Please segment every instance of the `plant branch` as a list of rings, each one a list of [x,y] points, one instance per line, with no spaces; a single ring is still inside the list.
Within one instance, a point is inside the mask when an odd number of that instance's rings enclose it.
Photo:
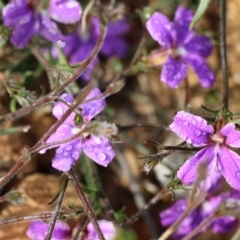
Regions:
[[[51,240],[52,235],[58,215],[59,215],[60,210],[64,197],[65,193],[68,183],[68,178],[65,176],[61,176],[64,178],[64,182],[62,183],[60,192],[58,198],[58,199],[54,212],[53,216],[51,218],[50,223],[47,234],[45,238],[45,240]]]
[[[99,226],[95,215],[93,209],[85,195],[80,185],[76,175],[72,168],[71,170],[67,172],[67,175],[69,179],[73,184],[75,188],[76,192],[81,200],[83,205],[85,209],[85,211],[89,219],[93,225],[99,240],[105,240],[105,239]]]
[[[223,109],[227,110],[228,108],[228,96],[229,92],[228,77],[228,65],[227,61],[226,44],[226,19],[227,11],[226,0],[220,0],[220,13],[221,17],[220,24],[220,45],[221,63],[223,75],[222,82],[222,104]]]

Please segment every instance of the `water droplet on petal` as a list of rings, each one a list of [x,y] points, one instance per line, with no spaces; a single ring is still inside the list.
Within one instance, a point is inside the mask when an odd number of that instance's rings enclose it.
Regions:
[[[76,158],[77,160],[79,156],[79,152],[75,151],[74,151],[72,155],[72,158],[76,160]]]
[[[172,28],[172,27],[171,23],[167,23],[169,24],[165,24],[164,27],[166,30],[171,30]]]
[[[62,154],[63,153],[63,149],[59,148],[58,150],[57,148],[57,153]]]
[[[159,23],[159,21],[158,20],[154,20],[154,24],[158,25]]]
[[[181,79],[182,76],[181,73],[177,73],[174,77],[175,80],[177,80]]]
[[[63,155],[64,156],[68,156],[68,152],[64,152]]]
[[[112,149],[112,147],[111,146],[107,146],[106,149],[107,151],[111,151]]]
[[[86,145],[85,147],[84,145],[84,150],[85,150],[89,152],[93,151],[93,147],[90,145]]]
[[[101,144],[101,139],[97,137],[95,139],[94,137],[94,142],[97,144]]]
[[[106,155],[102,153],[99,153],[97,157],[99,159],[97,160],[104,161],[106,159]]]
[[[184,112],[183,115],[183,117],[186,117],[184,118],[188,117],[189,114],[186,112]]]
[[[71,151],[73,147],[71,146],[73,145],[68,145],[66,148],[67,151]]]
[[[196,126],[197,122],[194,118],[191,122],[193,126]]]
[[[188,126],[189,125],[188,121],[185,121],[183,122],[184,126]]]
[[[236,172],[236,178],[239,179],[240,179],[240,171]]]
[[[198,138],[201,134],[202,133],[198,130],[195,130],[197,131],[194,131],[194,133]]]
[[[58,47],[63,48],[65,47],[66,43],[64,41],[60,40],[58,40],[57,43]]]

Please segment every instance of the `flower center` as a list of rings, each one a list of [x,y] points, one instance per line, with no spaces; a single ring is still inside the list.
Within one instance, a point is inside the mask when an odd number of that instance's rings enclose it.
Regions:
[[[214,133],[210,136],[211,140],[215,143],[223,144],[225,142],[226,138],[225,136],[221,134],[221,130],[225,125],[226,124],[224,120],[222,119],[220,119],[215,123],[214,128]]]
[[[47,10],[49,7],[49,0],[27,0],[27,4],[32,11],[41,12],[43,11],[41,10]]]

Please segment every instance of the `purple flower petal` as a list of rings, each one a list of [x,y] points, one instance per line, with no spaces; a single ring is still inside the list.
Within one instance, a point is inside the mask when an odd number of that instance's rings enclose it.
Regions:
[[[26,45],[30,40],[36,33],[39,26],[35,15],[31,15],[31,17],[29,21],[24,24],[19,25],[14,28],[12,34],[11,38],[11,42],[13,45],[18,47],[21,48],[25,47]]]
[[[221,134],[225,136],[226,136],[226,140],[225,142],[226,144],[231,146],[232,147],[236,147],[236,148],[240,147],[240,132],[236,130],[235,129],[235,125],[233,123],[229,123],[225,125],[221,130]]]
[[[35,220],[30,223],[30,224],[27,231],[27,235],[30,239],[35,240],[44,240],[47,234],[48,228],[49,228],[49,224],[44,222],[41,220]],[[57,221],[54,228],[52,235],[52,240],[59,240],[68,239],[68,238],[70,235],[70,228],[67,224],[63,222]]]
[[[236,227],[238,222],[236,218],[237,217],[231,216],[225,216],[218,218],[213,221],[210,226],[213,232],[216,233],[225,233],[230,231],[235,227]]]
[[[194,146],[199,147],[204,146],[208,143],[210,135],[211,134],[212,134],[214,130],[212,126],[208,124],[206,120],[200,117],[183,111],[179,111],[175,117],[173,123],[169,126],[171,130],[177,134],[177,135],[188,143],[193,145]]]
[[[158,42],[161,45],[167,48],[169,48],[172,46],[173,42],[173,37],[171,31],[173,27],[173,23],[164,15],[160,13],[156,12],[149,18],[149,19],[146,23],[146,27],[152,38]]]
[[[219,170],[225,178],[229,185],[233,188],[237,190],[240,190],[240,156],[236,153],[230,150],[224,146],[221,146],[218,156],[218,162]]]
[[[64,172],[69,171],[71,168],[75,163],[79,157],[81,152],[81,139],[76,139],[76,140],[63,144],[56,150],[56,153],[54,158],[52,162],[52,167],[54,167],[54,168]]]
[[[184,45],[183,44],[184,49],[188,52],[192,54],[196,54],[202,56],[200,57],[206,58],[211,54],[213,47],[213,46],[209,38],[204,35],[197,35],[199,36],[194,36],[191,40]]]
[[[81,104],[80,107],[82,110],[82,114],[85,121],[89,121],[99,113],[106,107],[106,103],[105,99],[101,98],[97,100],[95,100]],[[101,93],[99,89],[98,88],[94,88],[87,96],[85,99],[85,101],[88,100],[90,100],[97,97],[101,95]]]
[[[187,204],[187,200],[185,199],[179,199],[181,200],[177,200],[172,206],[165,210],[160,213],[159,216],[161,220],[161,224],[164,226],[169,226],[173,224],[176,221],[186,208]]]
[[[80,4],[75,0],[51,0],[50,2],[49,13],[50,17],[56,21],[62,23],[68,24],[69,23],[74,23],[80,20],[82,11]]]
[[[54,106],[52,110],[53,115],[58,119],[60,119],[64,113],[68,110],[69,107],[65,104],[64,103],[59,101],[60,102],[54,103]],[[74,99],[72,95],[70,94],[63,94],[59,97],[68,103],[70,106],[74,101]],[[73,125],[74,123],[75,114],[73,111],[69,116],[64,122],[66,124]]]
[[[55,133],[54,133],[47,139],[46,143],[52,143],[57,142],[61,140],[65,139],[72,136],[73,135],[72,132],[72,128],[71,126],[66,124],[61,124],[63,125],[60,125],[58,129],[57,129]],[[48,147],[38,152],[41,154],[45,153],[46,151],[46,150],[58,147],[60,145],[55,145]]]
[[[207,88],[211,87],[214,83],[215,82],[215,78],[213,73],[203,58],[198,55],[190,54],[185,56],[184,55],[184,60],[191,66],[198,76],[201,84],[203,87]]]
[[[116,231],[114,226],[112,222],[105,220],[99,220],[97,221],[102,232],[105,238],[109,240],[113,240],[115,237],[115,233]],[[92,223],[89,223],[87,226],[88,233],[87,238],[86,240],[99,240],[98,236],[97,235],[94,227]]]
[[[174,23],[174,24],[176,31],[176,38],[178,42],[178,44],[183,44],[186,39],[187,41],[189,33],[191,35],[192,35],[192,31],[189,31],[189,26],[191,21],[192,21],[194,14],[194,12],[190,10],[183,8],[185,7],[179,6],[175,14]]]
[[[63,36],[58,28],[57,24],[48,17],[46,13],[42,12],[40,16],[39,14],[39,19],[40,25],[39,34],[43,37],[49,41],[53,42],[57,42],[59,40],[64,40],[64,36]]]
[[[126,33],[130,30],[130,27],[127,21],[123,19],[118,21],[108,23],[107,27],[108,27],[107,29],[107,33],[106,38],[110,38],[120,36]]]
[[[28,7],[27,2],[26,0],[13,0],[5,6],[2,11],[2,13],[5,27],[6,26],[13,26],[13,27],[24,24],[28,22],[29,22],[32,17],[33,14],[30,8]]]
[[[106,137],[100,136],[102,137],[98,136],[91,135],[91,137],[87,139],[83,140],[83,144],[82,146],[83,150],[87,156],[98,164],[102,166],[107,167],[108,165],[112,160],[115,156],[115,153],[110,143]]]
[[[180,61],[173,59],[173,57],[171,56],[169,56],[162,69],[160,79],[172,88],[178,88],[181,82],[183,81],[187,74],[187,69],[185,64]]]
[[[216,191],[220,190],[221,186],[222,186],[221,179],[222,175],[216,170],[212,172],[211,175],[207,176],[207,177],[203,182],[202,180],[201,185],[206,192],[211,193],[218,192]]]
[[[203,217],[201,213],[200,208],[196,208],[198,209],[193,210],[182,222],[174,235],[175,239],[180,239],[190,233],[194,228],[200,224],[203,219]],[[176,222],[176,221],[180,216],[186,208],[187,204],[187,203],[186,199],[180,199],[175,202],[171,207],[166,210],[161,212],[159,215],[163,226],[169,226]]]
[[[186,161],[180,168],[177,173],[177,177],[185,184],[192,184],[196,179],[198,175],[198,169],[200,164],[203,163],[207,165],[208,167],[208,174],[210,175],[215,169],[213,168],[216,163],[215,164],[216,159],[214,149],[214,147],[206,147],[198,152],[193,156]]]
[[[105,56],[116,56],[120,58],[123,58],[126,54],[129,48],[129,47],[126,41],[122,39],[118,38],[106,38],[104,42],[100,51],[101,54]]]

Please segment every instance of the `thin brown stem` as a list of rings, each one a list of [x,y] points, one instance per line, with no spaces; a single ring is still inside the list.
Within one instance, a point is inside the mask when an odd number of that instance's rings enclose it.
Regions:
[[[67,172],[68,177],[69,179],[73,184],[75,188],[76,192],[81,200],[84,207],[87,215],[89,219],[93,225],[99,240],[105,240],[105,239],[99,226],[95,215],[92,207],[85,195],[82,189],[75,173],[72,168],[71,170]]]
[[[189,234],[181,240],[189,240],[193,239],[193,237],[197,235],[204,227],[206,227],[214,220],[215,216],[216,215],[211,215],[208,217],[203,221]]]
[[[221,17],[220,22],[220,45],[221,63],[223,76],[222,79],[222,104],[223,110],[227,110],[228,108],[228,97],[229,93],[228,76],[228,66],[226,48],[226,21],[227,9],[226,0],[220,0],[220,13]]]
[[[60,209],[61,208],[65,193],[68,183],[68,180],[66,177],[62,185],[61,186],[61,192],[59,194],[58,199],[54,212],[53,216],[52,216],[50,221],[48,230],[47,234],[45,238],[45,240],[51,240],[52,235],[58,215],[59,215]]]
[[[169,192],[168,192],[164,189],[161,191],[152,198],[144,207],[135,214],[130,217],[127,221],[122,224],[119,225],[122,227],[126,227],[133,224],[135,222],[141,217],[143,216],[145,212],[149,210],[159,201],[167,194],[171,193]]]

